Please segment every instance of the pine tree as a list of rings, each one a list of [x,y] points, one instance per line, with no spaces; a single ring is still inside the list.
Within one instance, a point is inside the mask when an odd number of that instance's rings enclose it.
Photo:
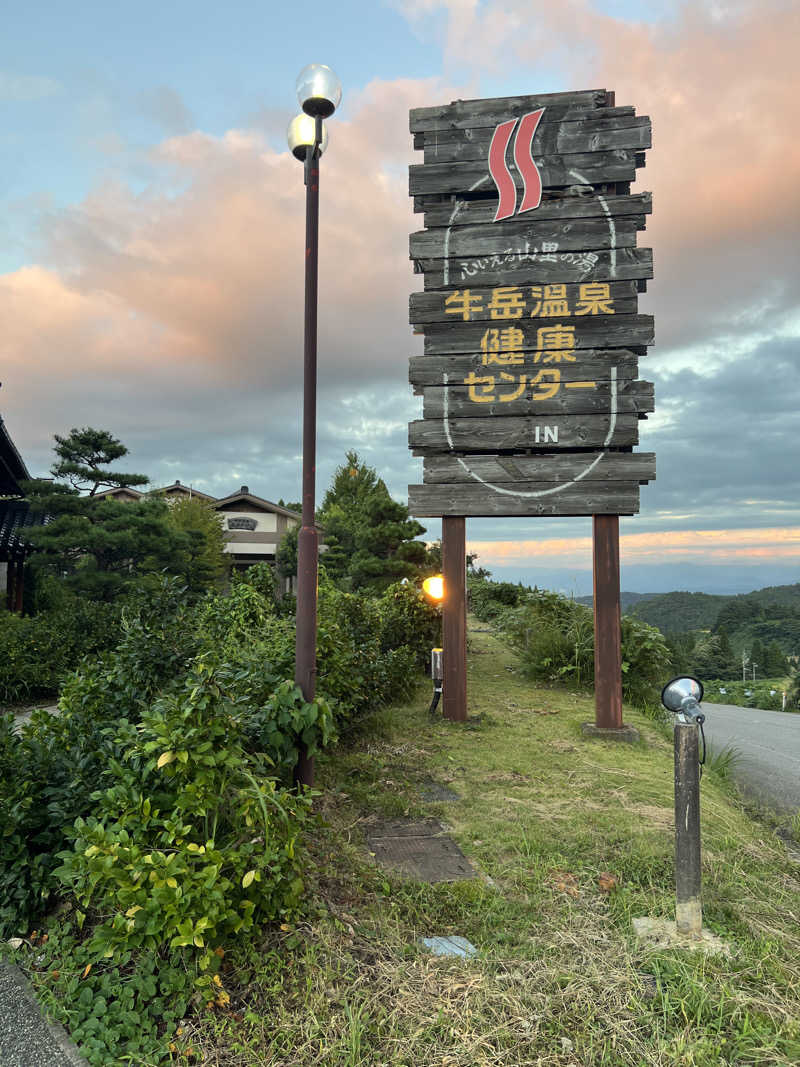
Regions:
[[[149,483],[149,477],[139,474],[124,474],[107,469],[107,465],[128,454],[128,449],[108,432],[89,428],[73,428],[66,439],[54,434],[57,443],[54,449],[59,460],[50,468],[54,477],[67,480],[75,490],[88,492],[93,497],[101,486],[109,488],[128,488]]]
[[[108,465],[127,454],[127,448],[107,432],[88,428],[72,430],[67,438],[55,437],[56,460],[50,473],[70,483],[37,479],[22,486],[34,510],[46,516],[45,525],[31,528],[26,534],[34,547],[31,564],[36,571],[57,575],[74,593],[110,601],[136,582],[141,575],[164,570],[180,574],[184,573],[190,538],[168,527],[165,502],[153,499],[125,502],[95,495],[100,486],[124,488],[147,484],[147,476],[109,470]]]

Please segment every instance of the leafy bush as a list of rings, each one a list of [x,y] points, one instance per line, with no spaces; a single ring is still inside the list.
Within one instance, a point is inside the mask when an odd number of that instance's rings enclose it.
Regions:
[[[662,633],[656,628],[631,615],[623,615],[621,622],[621,639],[623,696],[628,702],[638,705],[646,705],[658,701],[660,692],[669,675],[671,663],[670,651]]]
[[[508,612],[503,621],[504,630],[520,653],[524,668],[530,677],[546,681],[567,681],[579,686],[594,685],[594,628],[592,611],[587,607],[552,592],[532,590],[519,608]],[[656,699],[670,669],[670,656],[665,639],[659,631],[633,616],[622,616],[621,643],[623,696],[631,703],[645,704]]]
[[[496,582],[486,578],[469,576],[467,582],[469,609],[482,621],[492,621],[507,612],[509,608],[517,607],[525,600],[528,591],[521,586],[506,582]]]
[[[252,580],[236,580],[228,595],[211,595],[193,605],[181,580],[163,577],[135,597],[120,614],[118,648],[84,663],[63,684],[58,717],[37,712],[18,737],[9,718],[0,727],[0,835],[3,845],[0,873],[0,923],[10,934],[28,929],[56,894],[55,857],[78,832],[107,858],[124,847],[130,863],[138,858],[128,824],[135,818],[146,822],[148,852],[168,854],[169,833],[183,837],[185,844],[205,844],[215,835],[204,828],[200,839],[188,833],[190,793],[199,811],[197,780],[177,797],[164,791],[165,770],[151,768],[141,746],[158,736],[163,752],[177,752],[179,766],[166,776],[180,778],[186,766],[210,773],[222,751],[234,751],[239,771],[218,787],[227,819],[254,803],[268,811],[283,804],[281,783],[289,784],[301,743],[312,755],[335,738],[333,706],[340,731],[354,727],[371,710],[405,693],[416,681],[417,666],[437,636],[438,616],[412,587],[393,586],[380,598],[340,592],[322,577],[319,596],[318,699],[306,703],[293,681],[295,620],[278,613],[268,568],[253,568]],[[76,892],[86,894],[90,873],[100,885],[108,871],[85,871],[65,860],[63,875],[74,879]],[[233,883],[250,856],[244,845],[237,856],[221,857],[218,876]],[[206,717],[195,705],[210,685],[217,709]],[[203,913],[215,930],[226,931],[229,918]],[[194,870],[198,859],[182,856],[178,869]],[[245,771],[254,777],[257,766],[260,785],[244,785]],[[177,909],[172,917],[185,924],[189,915]],[[282,864],[269,852],[276,877]],[[262,869],[255,860],[240,875]],[[150,802],[150,816],[142,815],[145,799]]]
[[[27,967],[32,965],[45,980],[39,979],[37,994],[50,1014],[69,1027],[71,1035],[92,1067],[104,1067],[112,1063],[152,1064],[170,1062],[170,1054],[181,1040],[176,1031],[179,1022],[187,1013],[192,995],[194,974],[179,953],[173,951],[171,960],[164,951],[122,952],[114,959],[98,961],[72,919],[65,916],[49,932],[48,938],[37,944],[35,964],[29,955],[25,961]],[[220,979],[212,979],[212,987],[216,989],[216,1003],[223,1007],[225,996]]]
[[[428,664],[431,648],[441,644],[441,612],[412,584],[395,583],[386,589],[379,602],[380,643],[382,651],[386,652],[404,646],[413,651],[417,663],[421,666]]]
[[[404,644],[391,648],[384,648],[384,629],[381,612],[387,594],[378,599],[362,594],[342,592],[329,582],[322,582],[319,593],[319,622],[317,639],[318,691],[335,705],[339,730],[345,732],[357,725],[371,711],[405,694],[415,684],[417,651]]]
[[[579,686],[592,683],[594,667],[593,613],[586,607],[555,593],[533,590],[520,608],[509,612],[504,618],[503,627],[522,657],[524,669],[531,677],[546,681],[570,681]]]
[[[58,853],[63,862],[54,874],[73,891],[83,908],[94,907],[104,917],[95,929],[89,947],[101,957],[121,950],[168,947],[198,949],[201,971],[211,963],[208,951],[227,937],[252,927],[255,920],[280,918],[297,910],[302,889],[299,838],[311,800],[279,788],[269,776],[265,760],[247,752],[241,720],[214,672],[201,658],[196,662],[179,694],[162,697],[144,714],[138,729],[122,723],[123,758],[111,762],[108,787],[96,796],[96,814],[75,820],[72,849]]]
[[[120,636],[121,611],[118,606],[69,596],[57,607],[32,617],[21,617],[5,611],[0,611],[0,646],[4,650],[0,662],[0,703],[11,704],[54,696],[65,676],[77,667],[83,657],[96,655],[114,647]]]
[[[275,572],[272,565],[264,561],[252,565],[243,571],[235,571],[232,575],[231,581],[232,587],[243,584],[255,588],[265,599],[274,599],[276,594]]]

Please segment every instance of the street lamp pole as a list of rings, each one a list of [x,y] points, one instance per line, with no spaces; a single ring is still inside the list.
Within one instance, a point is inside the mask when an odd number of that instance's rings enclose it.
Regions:
[[[314,700],[316,687],[318,540],[315,518],[317,351],[319,197],[320,157],[328,142],[322,119],[331,115],[341,100],[341,87],[335,75],[328,67],[316,64],[305,68],[298,77],[297,88],[303,114],[296,117],[289,126],[288,141],[293,154],[304,163],[306,200],[304,355],[302,477],[302,519],[298,542],[295,681],[307,702]],[[313,786],[315,762],[301,742],[294,778],[296,786]]]

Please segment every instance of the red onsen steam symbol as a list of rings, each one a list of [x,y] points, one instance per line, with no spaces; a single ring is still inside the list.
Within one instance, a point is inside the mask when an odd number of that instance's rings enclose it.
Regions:
[[[524,188],[523,198],[519,208],[519,213],[537,208],[541,201],[542,184],[540,174],[532,155],[532,141],[545,108],[540,108],[522,117],[514,144],[514,160],[523,178]],[[499,197],[497,212],[493,221],[498,221],[511,217],[516,210],[516,187],[506,162],[506,153],[517,119],[513,119],[499,124],[494,131],[488,154],[489,171],[498,191]]]

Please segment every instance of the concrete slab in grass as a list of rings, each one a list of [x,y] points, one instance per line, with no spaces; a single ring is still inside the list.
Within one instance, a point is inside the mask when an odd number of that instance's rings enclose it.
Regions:
[[[22,973],[16,966],[0,961],[0,1064],[4,1067],[89,1067],[88,1063],[70,1040],[65,1030],[58,1024],[47,1020]]]
[[[729,957],[731,953],[730,946],[719,937],[704,927],[699,938],[694,938],[678,933],[675,921],[660,918],[640,917],[632,919],[635,936],[647,947],[660,950],[674,948],[692,951],[701,951],[708,954],[719,954]]]
[[[587,722],[581,723],[581,731],[583,736],[589,738],[597,738],[621,742],[634,743],[640,741],[640,735],[638,730],[632,726],[624,725],[618,728],[598,727],[595,723]]]

